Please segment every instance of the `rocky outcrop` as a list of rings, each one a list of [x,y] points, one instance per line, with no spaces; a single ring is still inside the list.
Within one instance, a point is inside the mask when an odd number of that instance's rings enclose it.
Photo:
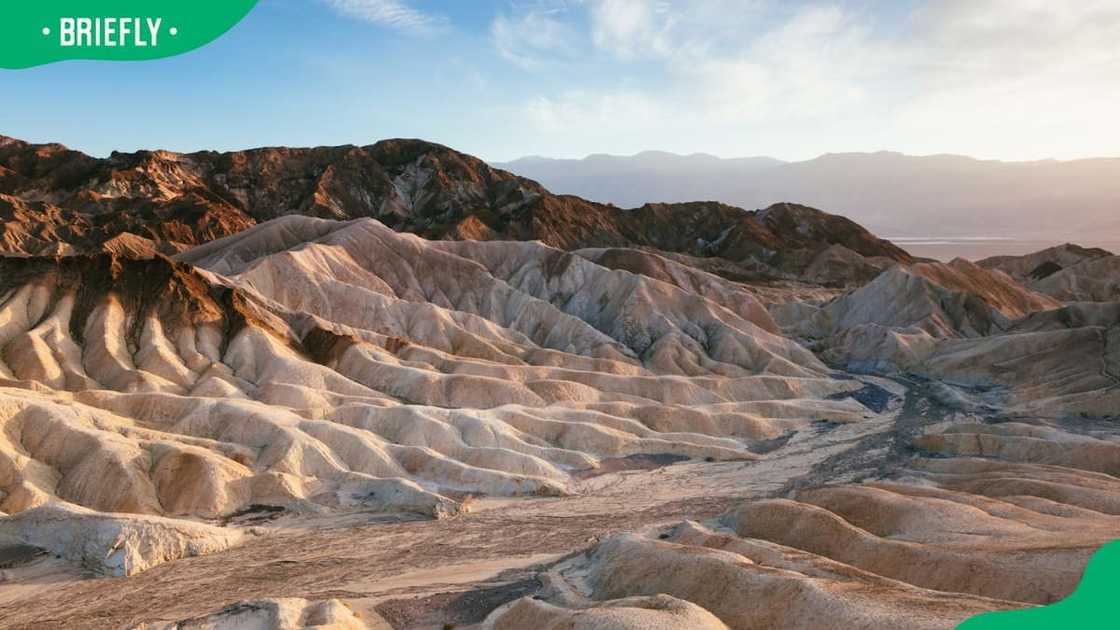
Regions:
[[[1061,302],[1025,288],[1005,274],[986,270],[964,260],[958,259],[948,263],[920,263],[909,266],[896,265],[885,271],[872,281],[817,308],[810,304],[787,304],[774,310],[787,331],[811,339],[831,338],[873,328],[936,338],[979,337],[999,333],[1011,327],[1014,322],[1031,314],[1061,307]]]
[[[1090,260],[1111,256],[1111,252],[1098,248],[1086,248],[1067,243],[1022,256],[999,256],[987,258],[976,262],[979,266],[990,269],[997,269],[1024,283],[1031,283],[1043,280],[1054,273]]]
[[[118,577],[133,575],[165,562],[220,551],[241,542],[245,534],[241,531],[157,517],[137,515],[102,514],[65,504],[44,506],[23,511],[10,517],[0,519],[0,535],[43,550],[79,565],[99,575]]]
[[[1076,301],[1089,302],[1110,302],[1120,299],[1120,283],[1117,279],[1120,271],[1120,258],[1103,249],[1095,248],[1084,248],[1070,243],[1022,256],[1007,256],[991,258],[977,262],[982,267],[1001,270],[1016,278],[1034,290],[1064,302]]]
[[[1112,302],[1120,300],[1120,256],[1108,256],[1091,259],[1057,271],[1032,283],[1032,287],[1041,292],[1063,301]]]
[[[825,303],[797,300],[771,305],[770,311],[786,334],[801,338],[828,363],[849,370],[887,374],[912,373],[949,382],[1002,391],[1007,395],[997,402],[1008,412],[1058,417],[1069,414],[1110,415],[1109,406],[1117,403],[1116,338],[1120,325],[1113,308],[1104,304],[1063,304],[1057,300],[1025,287],[1001,271],[990,271],[961,259],[948,264],[928,263],[892,267],[871,282]]]

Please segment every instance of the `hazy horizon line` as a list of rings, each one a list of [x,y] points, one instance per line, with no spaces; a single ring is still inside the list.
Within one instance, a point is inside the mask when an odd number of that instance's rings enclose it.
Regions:
[[[582,157],[554,157],[536,154],[531,154],[507,160],[483,160],[492,165],[511,165],[519,162],[540,161],[566,161],[583,162],[599,158],[630,159],[652,154],[664,155],[680,158],[710,158],[721,161],[756,160],[772,160],[781,164],[792,164],[809,162],[832,156],[861,156],[890,155],[911,158],[958,158],[981,162],[995,162],[1008,164],[1062,163],[1102,160],[1113,160],[1120,159],[1120,155],[1094,155],[1072,158],[1059,158],[1051,157],[1020,159],[1006,159],[976,156],[963,153],[942,152],[936,153],[912,153],[891,149],[839,151],[828,151],[809,158],[789,159],[762,154],[725,156],[702,151],[683,153],[658,149],[648,149],[629,154],[596,152],[587,154]]]
[[[860,156],[891,155],[912,158],[951,158],[966,159],[978,162],[993,162],[1006,164],[1069,163],[1087,161],[1120,159],[1120,155],[1093,155],[1071,158],[1046,157],[1022,159],[1004,159],[949,152],[925,153],[914,153],[893,149],[827,151],[808,158],[782,158],[764,154],[737,155],[727,156],[704,151],[680,152],[658,149],[646,149],[633,153],[616,153],[594,152],[578,157],[557,157],[538,154],[527,154],[511,159],[489,159],[475,152],[438,140],[412,136],[388,136],[361,142],[327,142],[315,144],[261,142],[249,146],[233,147],[169,148],[157,146],[144,146],[137,148],[118,148],[102,154],[56,139],[32,140],[9,134],[0,129],[0,136],[35,145],[57,144],[95,158],[104,159],[115,153],[130,153],[144,151],[162,151],[185,154],[207,151],[213,151],[221,153],[273,148],[310,148],[352,146],[359,147],[372,145],[382,141],[395,140],[418,140],[442,145],[458,152],[473,156],[491,165],[509,165],[527,161],[564,161],[583,162],[599,158],[630,159],[653,154],[682,158],[709,158],[721,161],[756,160],[771,160],[781,164],[792,164],[809,162],[832,156]]]

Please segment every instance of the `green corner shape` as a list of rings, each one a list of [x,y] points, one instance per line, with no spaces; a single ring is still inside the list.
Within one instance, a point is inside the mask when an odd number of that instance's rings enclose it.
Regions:
[[[65,60],[143,61],[174,56],[188,52],[210,43],[233,28],[258,4],[259,0],[8,0],[0,5],[0,69],[17,70]],[[112,44],[102,44],[99,28],[95,46],[91,38],[84,46],[73,41],[65,44],[61,35],[65,32],[74,33],[74,21],[81,19],[95,22],[108,19],[140,20],[147,28],[156,30],[142,37],[133,26],[128,35],[120,34]],[[148,19],[159,20],[158,27],[146,24]],[[64,19],[71,29],[62,29]]]
[[[956,630],[996,630],[1073,629],[1120,628],[1120,602],[1118,598],[1120,583],[1120,539],[1105,545],[1091,557],[1080,583],[1073,593],[1063,600],[1047,606],[1017,610],[986,613],[970,618],[958,626]]]

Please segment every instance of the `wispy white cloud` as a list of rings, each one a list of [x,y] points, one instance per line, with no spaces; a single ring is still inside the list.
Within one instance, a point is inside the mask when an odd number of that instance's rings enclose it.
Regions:
[[[574,25],[564,20],[565,12],[563,5],[537,4],[529,6],[514,7],[512,12],[498,14],[490,24],[490,34],[494,47],[502,57],[525,69],[534,69],[554,60],[569,60],[577,53],[580,34]]]
[[[670,4],[664,0],[596,0],[589,3],[592,39],[595,45],[624,59],[632,59],[649,56],[665,56],[673,49],[672,31],[677,18]]]
[[[413,7],[403,0],[320,0],[342,15],[367,21],[379,25],[407,32],[422,34],[432,33],[445,28],[450,24],[445,17],[424,12]]]
[[[674,61],[673,70],[678,81],[696,95],[696,107],[715,122],[772,121],[832,115],[860,105],[868,95],[869,85],[883,68],[876,61],[875,47],[865,26],[835,6],[810,6],[795,13],[786,20],[766,29],[741,48],[712,54],[708,51],[683,55]]]
[[[644,93],[621,88],[605,91],[567,90],[555,96],[543,96],[532,99],[526,106],[528,116],[534,124],[548,131],[564,133],[581,128],[598,128],[610,126],[618,130],[626,128],[643,129],[664,120],[668,113],[662,103]]]

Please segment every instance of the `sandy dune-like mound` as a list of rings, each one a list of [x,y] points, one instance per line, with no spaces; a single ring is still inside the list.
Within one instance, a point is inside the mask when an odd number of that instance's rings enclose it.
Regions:
[[[780,332],[771,316],[757,296],[744,286],[729,282],[711,273],[671,260],[650,252],[631,249],[581,249],[573,253],[606,268],[626,271],[673,285],[685,291],[698,294],[731,310],[741,317],[771,332]]]
[[[661,540],[635,535],[619,535],[606,540],[584,555],[553,569],[553,588],[562,596],[580,603],[590,600],[615,601],[657,593],[688,601],[711,613],[730,628],[812,628],[835,625],[870,628],[946,628],[972,614],[1008,606],[1001,602],[975,597],[950,596],[888,580],[814,554],[758,539],[716,533],[695,523],[686,523]],[[549,618],[544,610],[521,627],[528,627]]]
[[[1046,422],[1038,421],[1032,423],[1012,422],[997,424],[976,423],[956,425],[940,432],[922,436],[915,441],[921,449],[943,455],[992,458],[1007,462],[1036,463],[1080,469],[1120,477],[1120,443],[1113,434],[1100,435],[1072,433]]]
[[[340,630],[380,630],[390,628],[380,620],[363,620],[343,603],[336,600],[313,602],[296,598],[283,598],[238,603],[212,614],[203,617],[167,623],[155,622],[133,626],[130,630]]]
[[[667,630],[679,628],[687,628],[699,630],[724,630],[728,627],[715,616],[694,604],[665,595],[648,596],[614,600],[577,610],[567,609],[534,599],[526,598],[518,600],[505,609],[496,612],[484,628],[496,630],[511,630],[530,627],[573,630]]]

